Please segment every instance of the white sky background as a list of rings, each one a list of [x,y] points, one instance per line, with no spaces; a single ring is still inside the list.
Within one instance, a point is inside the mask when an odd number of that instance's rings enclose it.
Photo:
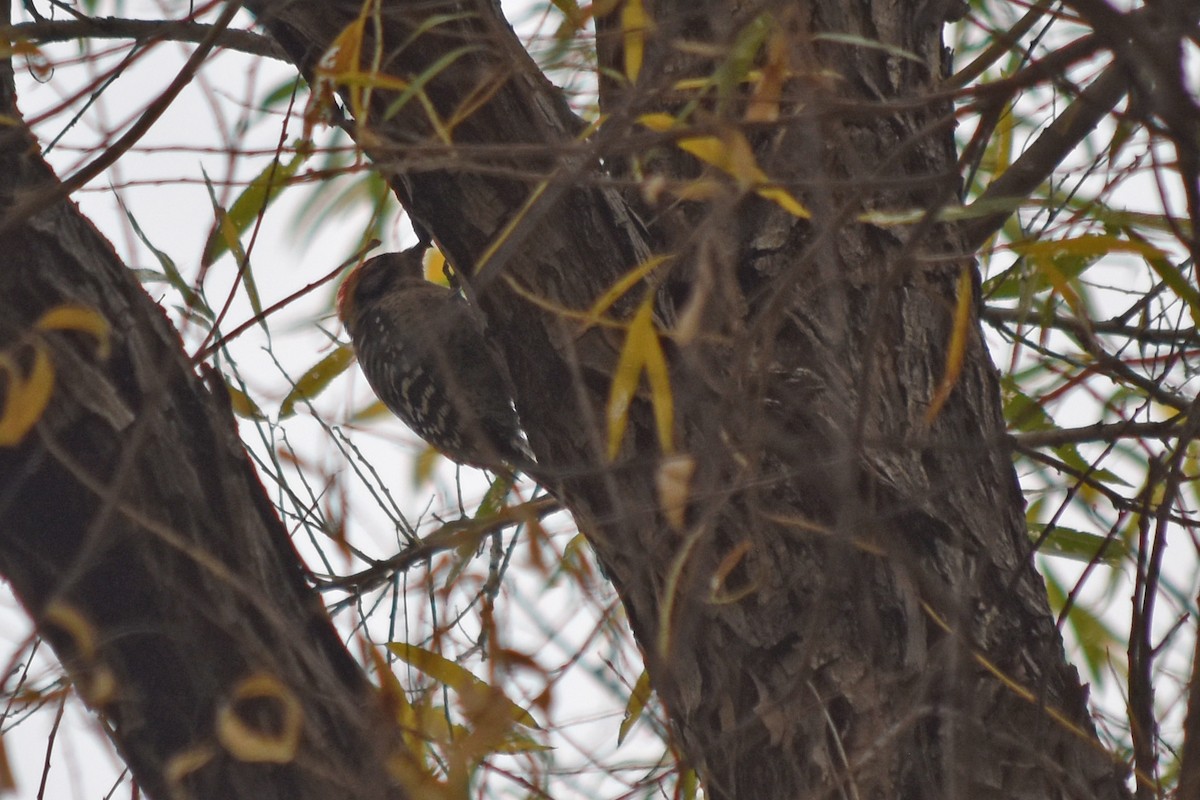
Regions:
[[[295,74],[288,65],[223,51],[206,62],[200,74],[143,139],[110,173],[74,196],[83,211],[111,241],[130,266],[158,269],[157,261],[134,236],[108,185],[110,180],[150,241],[171,256],[187,278],[195,277],[213,215],[203,172],[214,181],[219,200],[226,206],[268,161],[279,140],[282,118],[242,106],[245,97],[260,98]],[[265,307],[325,275],[353,250],[369,219],[365,206],[340,210],[336,217],[296,222],[309,192],[292,189],[270,208],[250,257]],[[621,680],[633,682],[641,668],[634,652],[591,641],[589,656],[556,686],[553,721],[566,727],[555,759],[587,769],[584,753],[592,753],[607,763],[636,757],[639,741],[629,741],[613,757],[622,705],[604,686],[618,680],[604,660],[616,658]],[[506,645],[538,654],[543,666],[563,665],[590,634],[595,622],[588,605],[564,580],[542,593],[543,575],[516,568],[509,573],[496,615]],[[331,311],[332,284],[293,304],[273,319],[271,353],[256,327],[232,347],[241,373],[269,416],[294,379],[330,350],[329,338],[314,322]],[[64,136],[48,157],[62,176],[89,160],[169,83],[193,46],[166,42],[127,69]],[[340,475],[345,482],[330,487],[327,511],[348,513],[349,542],[373,556],[385,557],[397,551],[395,531],[345,469],[346,460],[306,411],[286,425],[290,445],[304,458],[308,477]],[[420,442],[397,423],[378,419],[352,434],[354,442],[378,471],[411,521],[426,511],[454,513],[454,469],[443,463],[435,483],[439,490],[431,508],[429,485],[413,491],[411,477]],[[104,797],[122,766],[106,752],[92,717],[72,701],[59,732],[45,798]],[[112,61],[77,61],[74,44],[47,48],[59,62],[52,75],[40,80],[18,68],[21,107],[28,119],[57,104]],[[17,773],[19,798],[36,797],[54,713],[53,705],[5,733],[4,742]],[[370,392],[355,370],[316,400],[319,417],[342,422],[369,402]],[[1159,622],[1165,626],[1190,609],[1197,590],[1194,551],[1186,541],[1169,566],[1181,600],[1160,610]],[[209,302],[218,307],[231,287],[236,267],[228,256],[214,266],[205,283]],[[1056,420],[1068,428],[1100,419],[1099,406],[1078,394]],[[132,18],[179,16],[179,5],[129,1],[110,13]],[[10,599],[0,618],[13,648],[29,633],[29,622]],[[555,794],[562,798],[596,796],[597,775],[560,779]],[[222,329],[229,331],[253,315],[244,291],[238,291]],[[71,115],[60,113],[35,127],[43,144],[63,132]],[[396,249],[412,242],[394,214],[383,249]],[[1111,619],[1119,632],[1126,623],[1129,590],[1119,590]],[[1185,669],[1193,631],[1189,622],[1172,661],[1177,669]],[[1145,270],[1113,266],[1113,285],[1128,287]],[[411,622],[426,622],[419,587],[408,593]],[[554,542],[560,551],[573,532],[565,522],[553,522]],[[177,294],[163,285],[147,288],[168,307],[178,302]],[[1129,195],[1130,204],[1156,205],[1153,183],[1146,178],[1146,196]],[[1069,586],[1079,569],[1057,559],[1053,567]],[[470,478],[463,492],[469,500],[480,496],[483,484]],[[466,594],[461,591],[445,599],[445,609],[461,608]],[[183,336],[193,350],[203,337],[194,327]],[[527,547],[518,546],[513,563],[528,566]],[[1170,703],[1176,691],[1163,682],[1159,701]],[[58,673],[42,659],[34,671],[45,676]],[[298,117],[290,122],[289,142],[301,134]],[[324,331],[341,333],[334,319],[324,318]],[[618,796],[621,787],[610,782],[601,796]],[[387,630],[371,629],[375,642],[387,641]],[[230,147],[262,155],[229,157]],[[243,424],[246,440],[256,441],[254,426]],[[409,580],[418,585],[426,572],[414,569]],[[344,558],[334,568],[346,573],[354,570]],[[527,680],[530,696],[543,688],[537,681]],[[344,613],[338,620],[347,631],[354,618]],[[125,42],[113,41],[112,52],[124,55]],[[653,752],[653,737],[644,738],[642,752]],[[1095,522],[1075,519],[1074,524],[1095,529]],[[1105,700],[1119,713],[1120,697]],[[1106,519],[1112,512],[1097,505],[1097,514]],[[405,640],[409,635],[401,626],[394,637]],[[1109,577],[1097,576],[1097,591]],[[113,796],[128,796],[126,785]]]

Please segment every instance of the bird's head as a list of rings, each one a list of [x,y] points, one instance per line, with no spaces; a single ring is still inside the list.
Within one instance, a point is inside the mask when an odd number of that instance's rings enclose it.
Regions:
[[[399,252],[382,254],[369,259],[351,271],[339,288],[336,305],[338,317],[348,327],[359,312],[405,282],[414,281],[424,283],[423,255],[425,247],[418,247]]]

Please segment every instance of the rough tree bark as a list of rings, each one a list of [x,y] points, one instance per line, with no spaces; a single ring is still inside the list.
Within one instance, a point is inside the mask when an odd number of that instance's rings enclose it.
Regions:
[[[441,120],[454,120],[451,146],[439,140],[422,103],[390,108],[397,95],[376,89],[355,131],[410,210],[466,277],[506,355],[532,446],[617,586],[682,750],[713,798],[882,797],[1124,797],[1122,769],[1097,743],[1077,674],[1067,663],[1030,556],[991,363],[973,324],[961,373],[941,411],[930,416],[946,366],[960,276],[971,263],[961,232],[936,222],[936,210],[958,199],[951,107],[938,88],[944,7],[923,2],[650,2],[648,54],[634,90],[604,84],[605,126],[587,140],[561,94],[536,70],[492,2],[387,3],[367,25],[368,51],[389,75],[428,77],[423,90]],[[147,792],[168,797],[167,767],[181,751],[211,755],[184,779],[197,796],[306,796],[313,772],[345,796],[390,796],[382,762],[392,746],[366,685],[317,611],[236,441],[232,422],[194,376],[171,330],[94,232],[64,203],[29,220],[5,221],[2,341],[20,341],[42,310],[68,299],[101,309],[114,326],[114,356],[100,364],[75,342],[52,340],[61,384],[35,438],[0,456],[0,566],[84,688],[101,667],[114,673],[116,692],[90,701],[102,712]],[[707,172],[634,120],[646,111],[678,111],[688,100],[673,89],[679,78],[708,76],[755,19],[789,75],[775,120],[742,126],[763,171],[802,199],[812,216],[803,220],[730,180],[707,201],[673,202],[672,189]],[[634,266],[668,253],[672,260],[612,312],[627,318],[648,291],[667,347],[674,404],[674,466],[692,464],[683,523],[662,510],[663,451],[648,396],[634,400],[623,450],[614,465],[605,461],[605,402],[622,334],[582,326],[561,309],[586,309]],[[255,672],[275,675],[303,704],[302,764],[246,765],[214,743],[213,719],[237,681]],[[362,9],[357,2],[251,0],[246,3],[310,79],[326,50]],[[689,121],[728,142],[749,101],[726,86]],[[49,179],[11,134],[5,138],[5,199]],[[915,225],[883,227],[855,221],[863,210],[926,209]],[[619,25],[600,19],[602,66],[621,72]],[[821,40],[821,32],[854,35],[914,54]],[[614,188],[637,155],[646,178]],[[94,638],[62,625],[76,609]]]
[[[16,447],[0,447],[0,570],[64,664],[81,697],[98,712],[143,791],[150,797],[271,798],[406,797],[387,765],[399,741],[382,702],[343,644],[303,575],[301,563],[242,446],[222,380],[204,381],[183,350],[179,335],[101,234],[65,199],[36,214],[17,218],[12,211],[61,188],[28,132],[18,125],[0,131],[0,351],[29,370],[39,350],[48,354],[54,372],[53,399],[35,430]],[[91,335],[36,330],[43,313],[70,306],[97,311],[110,326],[106,358]],[[17,117],[11,61],[0,62],[0,115]],[[4,391],[14,391],[10,372]]]
[[[608,119],[597,137],[579,144],[576,118],[516,43],[491,2],[459,3],[469,14],[409,40],[444,4],[390,4],[367,28],[384,73],[430,77],[423,89],[442,119],[453,119],[454,168],[424,168],[443,149],[417,103],[388,112],[395,95],[377,92],[358,139],[388,173],[409,210],[467,276],[507,354],[520,412],[539,460],[565,470],[560,490],[617,585],[683,750],[715,798],[820,796],[853,786],[863,798],[1122,796],[1121,770],[1096,744],[1077,674],[1066,664],[1025,534],[1021,500],[1006,447],[996,380],[975,326],[954,392],[930,425],[924,420],[944,374],[959,275],[971,263],[957,230],[933,223],[937,210],[958,199],[950,103],[936,94],[945,8],[936,4],[757,3],[747,7],[718,1],[647,3],[653,26],[636,88],[603,92]],[[636,200],[598,184],[600,158],[617,174],[624,159],[652,148],[649,183],[690,180],[696,166],[630,122],[640,113],[681,108],[675,81],[714,74],[722,54],[762,14],[780,35],[792,71],[778,121],[750,129],[758,162],[772,179],[797,190],[814,215],[802,221],[752,193],[730,191],[705,204],[642,209],[647,228],[635,224]],[[675,256],[659,288],[658,318],[674,328],[671,371],[680,451],[695,459],[685,526],[670,525],[655,489],[662,462],[649,403],[634,403],[626,448],[614,469],[603,467],[604,401],[618,342],[544,309],[585,309],[649,254]],[[356,4],[250,1],[252,9],[307,74],[357,10]],[[920,224],[887,229],[852,221],[863,210],[928,209]],[[620,33],[612,19],[599,21],[602,70],[622,71]],[[735,97],[722,109],[706,103],[697,119],[712,134],[741,116],[746,100]],[[880,49],[814,42],[822,31],[854,35],[917,55],[915,62]],[[432,65],[457,46],[473,48],[450,64]],[[547,394],[547,386],[571,385],[572,392]]]

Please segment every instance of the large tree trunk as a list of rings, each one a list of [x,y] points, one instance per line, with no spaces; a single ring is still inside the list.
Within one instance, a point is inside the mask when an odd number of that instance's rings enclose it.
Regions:
[[[422,87],[453,141],[438,140],[424,102],[389,110],[397,95],[376,88],[357,133],[408,206],[470,282],[507,357],[519,410],[538,458],[616,583],[681,747],[713,798],[886,797],[1123,797],[1119,766],[1098,746],[1075,670],[1068,666],[1030,556],[991,364],[972,322],[961,372],[943,408],[930,414],[947,366],[960,274],[970,265],[957,231],[933,220],[958,192],[949,102],[929,99],[939,77],[941,13],[931,3],[762,3],[648,3],[654,26],[635,90],[605,83],[606,125],[587,141],[560,93],[536,70],[491,2],[392,3],[366,27],[386,73],[430,78]],[[165,798],[179,754],[203,755],[182,780],[200,797],[394,796],[382,764],[394,745],[381,711],[305,588],[291,551],[237,443],[233,422],[196,378],[165,321],[91,228],[64,202],[29,220],[4,220],[0,342],[18,341],[43,310],[68,300],[99,309],[115,325],[113,357],[101,363],[77,343],[52,339],[59,379],[52,411],[19,449],[0,451],[0,565],[86,691],[107,669],[117,689],[88,699],[113,723],[115,737],[148,793]],[[760,167],[804,202],[813,216],[803,220],[730,180],[711,200],[670,205],[672,189],[702,173],[696,162],[632,121],[645,111],[677,111],[690,99],[673,91],[679,78],[708,76],[749,21],[767,12],[790,71],[777,121],[746,127]],[[666,460],[648,394],[634,399],[622,453],[607,464],[606,396],[623,341],[620,330],[583,326],[563,309],[585,310],[634,266],[666,253],[673,259],[609,312],[625,319],[650,290],[670,361],[675,458]],[[248,764],[208,732],[239,681],[260,672],[275,676],[302,705],[303,732],[287,764]],[[248,4],[306,74],[362,8],[358,2],[252,0]],[[50,178],[8,134],[0,176],[5,200]],[[700,104],[704,133],[729,137],[747,104],[737,88],[719,102]],[[921,223],[886,228],[855,221],[864,210],[927,209]],[[620,29],[611,18],[599,21],[604,66],[621,71]],[[663,191],[619,190],[600,178],[634,175],[633,156]],[[915,54],[814,40],[819,32],[851,34]],[[672,473],[687,492],[681,521],[658,488]],[[258,725],[276,731],[285,702],[269,697]]]
[[[607,120],[599,133],[581,144],[575,117],[518,46],[492,3],[455,3],[466,18],[440,24],[399,51],[395,47],[450,4],[389,4],[365,46],[389,75],[430,77],[423,90],[442,119],[455,119],[451,144],[438,143],[421,103],[384,113],[396,95],[377,91],[358,138],[390,176],[408,209],[468,277],[507,355],[529,439],[617,585],[682,748],[714,798],[866,797],[1116,797],[1124,794],[1119,765],[1097,745],[1076,671],[1067,665],[1026,538],[1021,497],[1008,453],[995,374],[974,322],[966,331],[966,358],[945,406],[931,413],[947,367],[961,276],[971,261],[955,229],[935,222],[938,210],[958,200],[951,103],[933,97],[942,62],[940,5],[914,2],[851,5],[839,0],[795,3],[653,2],[645,63],[633,89],[602,83]],[[813,213],[808,221],[732,184],[710,201],[669,206],[671,189],[698,174],[697,163],[633,123],[638,114],[684,107],[676,81],[712,75],[739,35],[755,19],[770,26],[787,80],[777,122],[747,126],[759,164],[769,177],[795,192]],[[606,394],[622,337],[584,326],[555,309],[584,310],[649,255],[673,255],[654,287],[642,286],[617,307],[626,320],[642,292],[658,290],[656,314],[669,345],[678,464],[694,462],[684,525],[672,525],[656,486],[668,472],[648,397],[634,401],[624,449],[611,469],[604,464]],[[307,74],[358,5],[252,0],[249,4]],[[600,158],[616,176],[634,155],[665,198],[659,207],[638,209],[628,194],[601,185]],[[736,88],[722,103],[705,101],[692,119],[705,134],[726,135],[748,104]],[[621,32],[616,13],[598,21],[602,68],[622,72]],[[863,211],[927,210],[917,224],[884,228],[854,221]],[[816,42],[822,32],[846,34],[899,50]],[[435,68],[438,57],[468,43],[474,50]],[[443,149],[456,155],[454,168],[428,167]]]
[[[28,370],[41,350],[53,368],[53,399],[35,428],[16,447],[0,447],[0,570],[58,655],[83,699],[100,714],[143,791],[153,798],[404,798],[387,760],[398,751],[398,735],[374,688],[350,656],[303,575],[301,563],[243,448],[220,376],[207,383],[198,377],[174,328],[98,231],[65,199],[30,217],[13,212],[61,189],[26,130],[8,126],[0,136],[0,349]],[[36,323],[46,311],[83,308],[109,323],[107,358],[92,335],[37,330]],[[0,113],[16,118],[11,63],[0,62]],[[2,385],[9,399],[15,390],[11,371]]]

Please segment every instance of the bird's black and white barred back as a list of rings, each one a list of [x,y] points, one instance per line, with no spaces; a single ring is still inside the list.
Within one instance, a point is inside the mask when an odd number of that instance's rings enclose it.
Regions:
[[[379,399],[421,438],[456,462],[491,469],[513,468],[531,461],[503,372],[470,307],[460,293],[425,280],[423,266],[424,245],[401,252],[379,255],[366,261],[349,275],[338,294],[338,313],[350,335],[362,371]]]

